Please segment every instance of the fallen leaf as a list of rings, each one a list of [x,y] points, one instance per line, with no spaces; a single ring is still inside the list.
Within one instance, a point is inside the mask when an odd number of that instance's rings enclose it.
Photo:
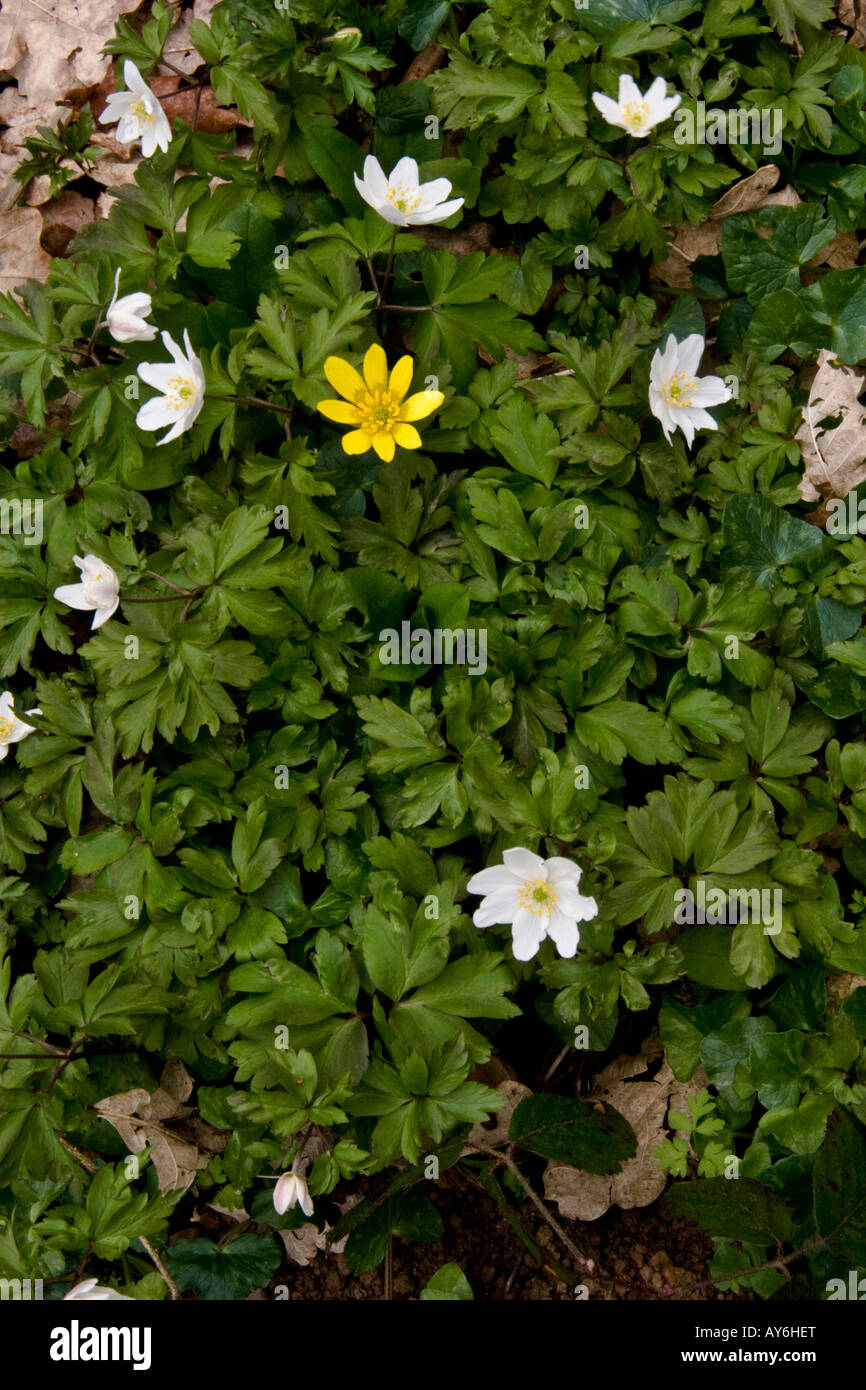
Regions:
[[[775,164],[769,164],[762,167],[727,190],[709,210],[708,220],[696,226],[686,223],[679,227],[664,259],[650,265],[650,278],[677,289],[688,289],[692,287],[691,263],[700,256],[715,256],[721,252],[721,225],[727,217],[772,205],[795,206],[800,202],[799,196],[790,185],[776,194],[769,192],[778,181],[780,170]]]
[[[94,220],[96,211],[94,202],[70,189],[64,189],[59,196],[46,204],[41,210],[42,226],[41,241],[43,248],[52,256],[62,256],[69,243],[81,227]]]
[[[348,1235],[328,1246],[327,1237],[332,1228],[327,1222],[321,1232],[314,1224],[309,1223],[293,1230],[281,1230],[277,1231],[284,1245],[287,1256],[292,1262],[301,1266],[308,1266],[320,1251],[326,1251],[331,1254],[342,1254],[345,1247]]]
[[[0,12],[0,50],[5,52],[4,68],[15,77],[18,93],[36,107],[54,103],[59,93],[64,94],[72,87],[92,88],[98,85],[111,61],[102,52],[105,43],[113,37],[117,18],[138,9],[141,0],[20,0]]]
[[[866,409],[858,399],[866,381],[862,373],[839,362],[830,351],[821,348],[807,406],[803,409],[803,420],[794,437],[800,445],[805,473],[799,484],[799,491],[805,501],[833,498],[845,498],[851,490],[866,478]]]
[[[213,1154],[223,1152],[230,1135],[209,1125],[183,1103],[192,1094],[193,1080],[181,1062],[171,1061],[164,1068],[158,1089],[151,1094],[141,1087],[104,1098],[96,1103],[95,1108],[99,1115],[114,1127],[131,1153],[140,1153],[150,1145],[161,1193],[189,1186],[197,1171],[207,1166]]]
[[[862,0],[840,0],[837,9],[837,15],[840,23],[854,30],[846,42],[860,49],[866,49],[866,6]]]
[[[752,174],[741,180],[726,191],[711,208],[708,215],[711,220],[721,220],[731,215],[751,211],[763,206],[766,198],[778,181],[780,170],[775,164],[768,164],[759,168]]]
[[[467,1147],[463,1150],[463,1154],[470,1154],[475,1151],[469,1146],[476,1144],[495,1146],[507,1140],[509,1128],[513,1111],[520,1102],[532,1094],[531,1090],[517,1081],[503,1080],[495,1088],[498,1092],[506,1097],[506,1103],[492,1119],[496,1122],[488,1127],[484,1124],[476,1123],[467,1137]]]
[[[444,249],[456,255],[467,255],[479,250],[488,251],[491,246],[491,236],[493,225],[486,222],[476,222],[465,228],[448,229],[432,226],[417,226],[409,229],[427,244],[437,249]]]
[[[407,82],[424,79],[445,62],[446,52],[444,47],[435,40],[417,54],[410,64],[401,80],[401,84]]]
[[[701,1067],[688,1083],[678,1082],[666,1061],[650,1080],[635,1079],[646,1072],[651,1061],[663,1055],[658,1039],[648,1039],[639,1055],[617,1059],[596,1076],[591,1094],[583,1099],[614,1106],[631,1124],[637,1139],[637,1151],[634,1157],[625,1161],[617,1174],[594,1175],[567,1165],[549,1163],[544,1175],[544,1193],[568,1220],[596,1221],[613,1203],[625,1209],[647,1206],[661,1194],[667,1184],[667,1174],[660,1169],[653,1152],[669,1134],[665,1122],[669,1109],[684,1109],[687,1096],[697,1092],[709,1082]]]
[[[42,227],[42,218],[38,209],[18,206],[0,214],[0,291],[7,292],[13,290],[28,278],[45,281],[50,269],[50,260],[40,243]]]
[[[844,972],[839,974],[828,977],[826,981],[826,991],[828,1007],[831,1012],[837,1012],[846,999],[857,990],[866,986],[866,976]]]
[[[195,0],[193,7],[184,11],[169,33],[163,52],[165,58],[186,75],[192,75],[204,62],[190,39],[190,26],[193,21],[198,20],[208,24],[217,0]],[[174,15],[178,15],[179,6]]]

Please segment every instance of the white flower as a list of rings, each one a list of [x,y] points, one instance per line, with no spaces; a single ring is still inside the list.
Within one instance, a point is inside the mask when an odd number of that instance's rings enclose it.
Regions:
[[[680,343],[671,333],[664,350],[656,350],[652,360],[650,373],[649,402],[653,414],[660,420],[666,438],[670,444],[671,432],[679,427],[684,433],[687,444],[691,446],[696,428],[714,430],[718,428],[717,423],[704,407],[722,404],[731,398],[731,391],[720,377],[712,375],[698,380],[697,372],[705,343],[701,334],[692,334]]]
[[[424,225],[443,221],[463,205],[463,197],[446,201],[451,191],[451,182],[443,177],[420,185],[417,161],[407,156],[403,156],[387,178],[377,159],[368,155],[364,163],[363,180],[354,174],[355,184],[362,198],[389,223],[398,226]]]
[[[117,342],[150,341],[155,337],[158,331],[157,326],[144,322],[153,310],[151,296],[144,292],[133,293],[118,299],[120,267],[115,274],[114,294],[106,313],[106,321],[110,334]]]
[[[193,353],[186,328],[184,334],[185,355],[167,331],[161,333],[163,345],[173,358],[173,364],[161,363],[143,363],[138,365],[137,372],[144,382],[164,394],[160,397],[151,399],[140,408],[136,417],[136,423],[141,429],[156,430],[166,425],[171,425],[169,432],[156,442],[160,445],[172,441],[192,426],[203,405],[205,388],[205,377],[199,358]]]
[[[631,76],[623,73],[619,79],[618,99],[615,101],[600,92],[593,92],[592,97],[593,103],[608,123],[622,129],[635,136],[646,136],[657,125],[668,118],[681,102],[681,95],[666,96],[667,85],[663,77],[656,77],[644,96]]]
[[[273,1196],[275,1210],[282,1215],[291,1207],[297,1204],[306,1216],[313,1216],[313,1202],[305,1179],[299,1174],[292,1172],[284,1172],[277,1181]]]
[[[142,154],[146,157],[152,156],[157,147],[167,152],[172,136],[171,125],[155,95],[148,86],[135,66],[129,59],[124,62],[124,80],[127,90],[113,93],[109,96],[105,107],[99,118],[100,123],[118,122],[116,137],[119,142],[128,144],[140,138]]]
[[[10,744],[20,741],[36,730],[16,716],[13,709],[13,697],[11,692],[7,691],[0,695],[0,761],[6,758]],[[24,712],[28,714],[41,714],[41,709],[35,708]]]
[[[533,958],[546,937],[551,937],[562,957],[574,957],[579,939],[578,922],[591,920],[597,915],[598,907],[594,898],[583,896],[578,890],[581,868],[567,859],[556,857],[545,860],[524,848],[512,848],[503,853],[503,865],[485,869],[468,880],[468,892],[486,895],[472,918],[479,929],[495,924],[511,924],[514,955],[517,960],[526,961]]]
[[[72,558],[81,572],[81,582],[56,588],[53,597],[59,601],[76,610],[94,612],[91,630],[98,628],[112,616],[119,604],[119,581],[113,569],[104,561],[93,555],[86,555],[83,559],[77,555]]]
[[[64,1301],[70,1300],[77,1301],[136,1301],[112,1289],[99,1286],[95,1278],[90,1278],[82,1281],[75,1285],[64,1297]]]

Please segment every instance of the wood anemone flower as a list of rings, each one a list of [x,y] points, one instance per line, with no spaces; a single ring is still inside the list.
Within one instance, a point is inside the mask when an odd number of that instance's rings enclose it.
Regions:
[[[445,397],[441,391],[428,389],[405,398],[411,384],[414,366],[413,358],[408,354],[400,358],[389,374],[385,351],[375,343],[368,350],[363,361],[363,378],[344,358],[329,356],[324,363],[324,372],[328,381],[345,400],[329,399],[318,402],[316,408],[328,419],[341,424],[350,424],[356,427],[342,438],[343,449],[349,455],[360,455],[372,448],[384,462],[394,459],[395,447],[414,449],[421,447],[421,436],[410,422],[422,419],[440,407]]]

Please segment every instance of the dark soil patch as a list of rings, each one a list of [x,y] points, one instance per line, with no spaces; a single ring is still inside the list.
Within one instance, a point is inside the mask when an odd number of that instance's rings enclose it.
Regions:
[[[536,1262],[492,1199],[457,1170],[448,1170],[430,1193],[444,1224],[443,1239],[431,1245],[393,1241],[393,1299],[416,1301],[430,1278],[444,1263],[459,1263],[478,1301],[574,1301],[576,1294],[548,1268]],[[581,1275],[590,1299],[617,1301],[670,1299],[666,1289],[684,1289],[680,1297],[694,1301],[743,1298],[711,1287],[685,1292],[686,1286],[707,1278],[707,1263],[713,1252],[713,1243],[689,1222],[671,1216],[660,1200],[645,1208],[625,1211],[615,1207],[594,1223],[561,1222],[578,1247],[587,1251],[596,1262],[596,1275]],[[290,1300],[382,1300],[384,1296],[384,1264],[361,1275],[352,1273],[341,1255],[320,1253],[308,1267],[284,1267],[272,1282],[269,1293],[257,1296],[273,1298],[278,1285],[284,1286]],[[567,1268],[576,1268],[573,1258],[527,1202],[514,1209],[533,1240]]]

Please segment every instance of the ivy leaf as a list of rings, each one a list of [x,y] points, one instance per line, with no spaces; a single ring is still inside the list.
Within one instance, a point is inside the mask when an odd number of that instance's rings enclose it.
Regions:
[[[509,1128],[509,1138],[519,1146],[543,1157],[597,1174],[618,1172],[625,1160],[634,1156],[638,1147],[634,1132],[623,1116],[609,1104],[604,1104],[603,1113],[586,1102],[552,1094],[536,1094],[526,1098],[514,1109]]]
[[[253,1291],[266,1287],[280,1266],[282,1255],[277,1242],[269,1235],[244,1233],[221,1249],[212,1241],[201,1237],[178,1242],[167,1253],[166,1258],[171,1273],[181,1288],[190,1288],[205,1300],[239,1300],[247,1298]]]

